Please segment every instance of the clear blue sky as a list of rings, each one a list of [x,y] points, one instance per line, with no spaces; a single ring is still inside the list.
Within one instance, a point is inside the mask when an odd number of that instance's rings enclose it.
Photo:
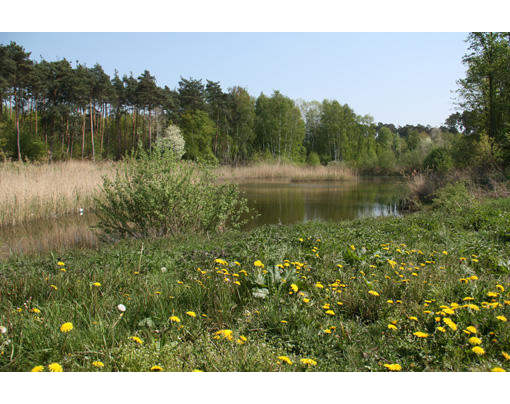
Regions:
[[[347,103],[360,115],[370,114],[377,121],[399,125],[423,123],[439,127],[454,109],[453,98],[457,80],[464,76],[465,69],[461,61],[467,49],[466,33],[0,33],[0,43],[16,42],[32,53],[32,58],[39,61],[41,57],[49,61],[65,58],[73,63],[77,60],[90,66],[100,63],[108,74],[113,75],[115,68],[122,75],[132,72],[136,77],[146,69],[156,76],[158,85],[176,89],[180,76],[220,81],[224,90],[235,85],[246,87],[251,95],[257,96],[262,92],[269,95],[276,90],[293,99],[316,100],[335,99],[343,104]]]

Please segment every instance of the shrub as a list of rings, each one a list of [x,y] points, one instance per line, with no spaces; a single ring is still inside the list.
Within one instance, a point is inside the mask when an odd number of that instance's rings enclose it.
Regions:
[[[307,160],[307,164],[311,166],[316,166],[320,165],[320,159],[319,155],[316,152],[312,152],[308,155]]]
[[[228,227],[237,228],[245,223],[244,216],[248,211],[246,200],[240,195],[236,184],[216,184],[209,168],[201,164],[189,162],[178,162],[172,149],[164,149],[157,143],[150,154],[140,147],[137,155],[132,154],[117,172],[113,179],[104,178],[100,195],[95,199],[96,213],[99,219],[97,227],[102,233],[102,238],[111,239],[127,237],[170,236],[191,232],[198,233],[219,232]]]
[[[444,174],[453,168],[453,161],[447,149],[443,148],[436,148],[430,152],[427,156],[424,161],[424,167],[432,170],[435,172]]]
[[[442,208],[451,213],[459,213],[474,205],[475,200],[469,193],[464,182],[457,182],[452,184],[449,184],[439,189],[436,193],[436,197],[433,201],[433,208]]]

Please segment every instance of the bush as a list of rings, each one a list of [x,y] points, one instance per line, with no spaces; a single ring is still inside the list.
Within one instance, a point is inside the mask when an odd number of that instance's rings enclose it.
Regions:
[[[308,155],[307,160],[307,164],[311,166],[316,166],[320,165],[320,159],[319,155],[316,152],[312,152]]]
[[[236,184],[215,184],[210,169],[203,165],[189,162],[178,162],[175,153],[170,148],[164,149],[156,143],[152,153],[148,153],[140,147],[137,155],[132,154],[117,172],[113,180],[104,177],[101,192],[95,200],[97,215],[100,221],[96,227],[102,232],[103,239],[114,239],[126,237],[171,236],[192,232],[196,233],[219,232],[224,230],[228,227],[237,228],[245,223],[244,216],[248,211],[246,199],[240,197]]]
[[[432,170],[435,172],[443,174],[447,172],[453,168],[453,161],[447,149],[443,148],[438,148],[431,151],[427,156],[424,161],[424,167]]]
[[[433,208],[442,208],[451,213],[459,213],[473,206],[475,200],[469,193],[464,182],[455,182],[457,183],[449,184],[440,189],[436,193],[436,197],[433,201]]]

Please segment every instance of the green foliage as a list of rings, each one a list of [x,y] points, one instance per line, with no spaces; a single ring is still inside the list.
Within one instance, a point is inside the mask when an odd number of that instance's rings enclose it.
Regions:
[[[437,173],[444,174],[453,168],[453,160],[448,150],[444,148],[436,148],[429,153],[425,159],[423,164],[425,168],[430,169]]]
[[[20,147],[22,160],[38,161],[47,158],[47,150],[46,146],[42,140],[37,138],[27,130],[20,138]],[[0,126],[0,155],[2,155],[6,158],[15,160],[18,156],[17,143],[17,138],[16,129],[13,121],[8,121]],[[25,129],[24,124],[21,130]]]
[[[308,155],[306,163],[311,166],[317,166],[321,164],[319,155],[315,152],[312,152]]]
[[[96,200],[96,212],[99,219],[98,227],[107,238],[177,235],[190,232],[199,233],[220,232],[229,227],[238,228],[243,222],[242,217],[248,211],[245,199],[241,198],[236,185],[232,184],[216,185],[209,169],[200,164],[178,163],[172,149],[161,149],[157,143],[151,154],[140,148],[136,156],[132,155],[118,172],[113,181],[105,177],[100,195]]]
[[[436,208],[443,209],[450,213],[460,213],[467,209],[475,204],[475,200],[470,194],[464,182],[458,182],[446,185],[435,192],[436,197],[433,200],[433,207]]]

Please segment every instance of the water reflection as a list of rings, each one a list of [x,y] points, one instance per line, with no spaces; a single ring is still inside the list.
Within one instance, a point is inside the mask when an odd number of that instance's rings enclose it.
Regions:
[[[257,182],[240,184],[240,188],[248,200],[249,206],[257,210],[261,215],[248,225],[249,228],[263,224],[276,223],[287,224],[305,222],[313,220],[338,221],[366,217],[399,215],[398,202],[405,196],[405,189],[402,183],[394,179],[390,180],[383,180],[364,179],[357,182],[285,183],[281,182]]]

